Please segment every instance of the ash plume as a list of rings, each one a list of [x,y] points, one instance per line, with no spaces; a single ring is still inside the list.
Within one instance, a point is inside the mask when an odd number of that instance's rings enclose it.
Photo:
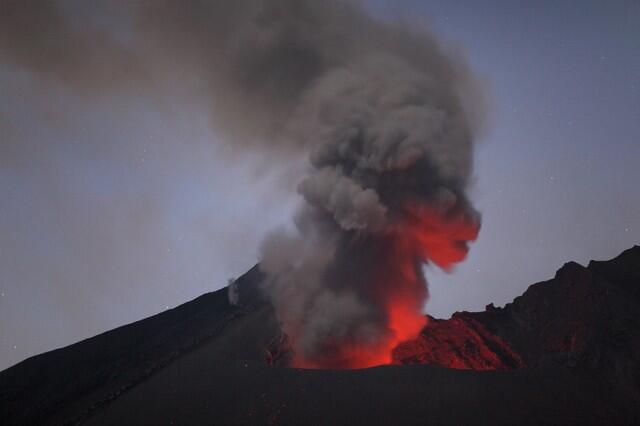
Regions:
[[[481,122],[479,91],[463,61],[446,54],[434,37],[423,29],[380,22],[368,16],[358,4],[341,2],[284,1],[264,2],[243,1],[229,8],[216,3],[198,3],[198,7],[184,8],[172,3],[152,7],[146,18],[147,28],[180,51],[186,51],[195,68],[209,70],[207,80],[210,84],[214,120],[232,142],[241,148],[262,149],[287,159],[302,154],[308,156],[308,167],[297,188],[304,201],[295,219],[296,231],[275,231],[263,242],[261,266],[268,278],[265,288],[293,345],[296,365],[315,367],[359,367],[389,362],[391,349],[400,341],[415,337],[425,323],[421,311],[428,294],[421,266],[430,261],[446,269],[465,257],[468,242],[476,238],[480,219],[464,193],[472,171],[473,137]],[[167,33],[168,17],[180,24]]]
[[[285,0],[195,1],[186,2],[157,0],[112,4],[128,13],[117,14],[119,26],[108,34],[98,30],[80,31],[60,18],[56,2],[43,2],[36,15],[19,14],[28,2],[11,2],[22,26],[28,18],[48,23],[42,36],[16,30],[9,34],[21,40],[17,43],[0,30],[3,56],[20,65],[96,93],[134,85],[139,91],[180,86],[206,100],[215,129],[234,150],[260,153],[269,167],[282,168],[306,158],[305,168],[296,184],[303,201],[294,219],[296,229],[274,231],[263,242],[261,267],[267,276],[265,288],[295,352],[294,363],[299,366],[348,368],[390,363],[393,346],[418,334],[425,321],[421,311],[429,294],[421,266],[430,262],[447,270],[466,256],[468,242],[476,239],[480,219],[465,192],[472,173],[474,135],[483,124],[482,92],[461,57],[445,51],[433,34],[418,26],[385,22],[371,17],[359,3],[340,1]],[[45,42],[53,34],[66,34],[53,44]],[[80,46],[69,56],[67,47]]]

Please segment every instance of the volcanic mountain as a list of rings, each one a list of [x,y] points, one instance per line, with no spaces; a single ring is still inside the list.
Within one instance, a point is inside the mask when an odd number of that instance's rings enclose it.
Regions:
[[[632,424],[640,421],[640,245],[609,261],[591,261],[587,267],[571,262],[564,265],[551,280],[531,285],[524,294],[502,308],[488,305],[484,312],[460,312],[445,320],[431,318],[417,339],[400,344],[393,352],[393,365],[357,370],[309,370],[288,368],[292,353],[268,300],[259,291],[264,278],[257,265],[226,289],[209,293],[173,309],[58,350],[35,356],[0,373],[0,419],[3,425],[80,424],[453,424]]]

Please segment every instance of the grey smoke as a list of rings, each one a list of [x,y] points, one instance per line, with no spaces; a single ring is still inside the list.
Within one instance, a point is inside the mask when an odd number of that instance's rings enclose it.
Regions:
[[[299,356],[309,359],[322,358],[324,351],[342,342],[366,345],[384,338],[388,332],[379,301],[369,297],[364,268],[380,260],[380,251],[367,250],[399,229],[407,216],[406,203],[427,204],[444,212],[461,209],[478,220],[464,192],[472,171],[472,136],[481,124],[482,102],[472,76],[460,58],[446,54],[434,37],[423,29],[380,22],[369,17],[358,5],[342,2],[281,1],[268,2],[243,1],[224,11],[218,3],[200,3],[188,9],[175,4],[153,5],[145,16],[148,30],[176,50],[189,52],[185,61],[195,64],[209,84],[214,121],[236,147],[263,150],[288,159],[305,152],[310,162],[298,189],[305,202],[296,218],[296,232],[276,231],[263,244],[262,267],[269,279],[266,288]],[[353,250],[364,253],[360,264],[352,263]],[[417,292],[417,304],[424,303],[425,292]]]
[[[371,17],[355,2],[298,0],[176,1],[97,2],[112,23],[107,31],[97,22],[66,13],[69,2],[4,1],[0,22],[0,50],[2,59],[95,97],[115,91],[137,90],[151,96],[160,89],[188,95],[209,106],[212,124],[235,152],[259,152],[267,166],[279,169],[291,166],[302,201],[294,231],[275,231],[263,242],[261,266],[268,278],[265,287],[297,355],[309,360],[320,360],[342,343],[367,346],[389,337],[381,293],[394,291],[376,283],[371,270],[388,277],[400,274],[394,265],[375,266],[389,261],[389,246],[414,218],[411,208],[429,206],[443,215],[462,214],[477,222],[478,218],[465,193],[472,171],[474,133],[482,126],[483,114],[482,92],[461,57],[446,51],[428,30],[405,23],[383,22]],[[421,273],[417,273],[415,294],[418,310],[428,294]],[[412,255],[410,262],[416,271],[426,259]]]

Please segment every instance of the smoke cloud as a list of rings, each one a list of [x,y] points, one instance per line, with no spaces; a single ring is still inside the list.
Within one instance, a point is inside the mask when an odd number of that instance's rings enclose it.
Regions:
[[[304,201],[295,219],[296,231],[276,231],[263,243],[261,267],[268,276],[265,288],[292,343],[296,365],[314,367],[359,367],[389,362],[391,349],[400,341],[415,337],[425,323],[421,311],[428,294],[421,266],[430,261],[446,269],[465,257],[468,242],[476,238],[480,220],[464,192],[472,172],[473,136],[481,124],[480,91],[462,60],[446,54],[432,35],[422,29],[380,22],[367,15],[359,5],[346,2],[279,1],[268,2],[240,1],[230,7],[217,3],[197,3],[186,9],[176,3],[151,4],[144,13],[146,30],[176,51],[187,52],[185,62],[206,73],[214,121],[236,147],[264,150],[281,158],[307,155],[309,164],[297,188]]]
[[[65,2],[9,1],[4,3],[0,23],[0,50],[4,59],[91,95],[130,89],[150,94],[169,87],[179,96],[187,93],[207,105],[214,128],[234,151],[259,153],[268,167],[298,170],[301,159],[307,159],[293,181],[302,199],[293,230],[276,230],[263,242],[261,267],[267,276],[265,288],[295,352],[294,364],[305,367],[363,367],[390,362],[393,346],[417,335],[425,323],[422,309],[429,294],[421,266],[431,262],[447,270],[466,256],[468,242],[476,239],[480,219],[465,193],[472,173],[474,135],[483,124],[482,92],[461,57],[449,52],[425,28],[373,19],[358,3],[339,1],[286,0],[192,1],[146,1],[98,4],[111,12],[104,14],[118,24],[105,31],[99,21],[65,17]]]

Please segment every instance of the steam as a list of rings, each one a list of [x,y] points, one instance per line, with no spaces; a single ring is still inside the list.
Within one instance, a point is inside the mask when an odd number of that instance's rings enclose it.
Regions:
[[[104,7],[122,11],[110,15],[116,23],[109,32],[87,24],[79,29],[63,16],[59,2],[9,1],[0,21],[0,45],[4,58],[80,90],[94,93],[131,88],[151,92],[177,85],[210,108],[213,125],[235,151],[259,153],[272,168],[291,166],[296,171],[300,159],[306,159],[304,171],[296,183],[302,202],[295,218],[295,230],[276,230],[263,242],[261,267],[267,276],[265,287],[293,347],[296,365],[315,367],[361,367],[389,362],[394,345],[416,336],[424,325],[422,310],[428,294],[421,266],[431,262],[447,270],[466,256],[468,242],[476,239],[480,219],[465,193],[472,171],[474,134],[482,124],[483,106],[481,91],[461,57],[445,52],[434,36],[424,29],[405,24],[383,22],[370,17],[359,3],[340,1],[285,0],[193,1],[141,1]],[[40,35],[26,29],[36,25],[44,29]]]
[[[239,298],[240,300],[239,293],[238,284],[236,280],[234,279],[230,279],[228,280],[227,291],[228,303],[232,306],[238,306],[239,304]]]

